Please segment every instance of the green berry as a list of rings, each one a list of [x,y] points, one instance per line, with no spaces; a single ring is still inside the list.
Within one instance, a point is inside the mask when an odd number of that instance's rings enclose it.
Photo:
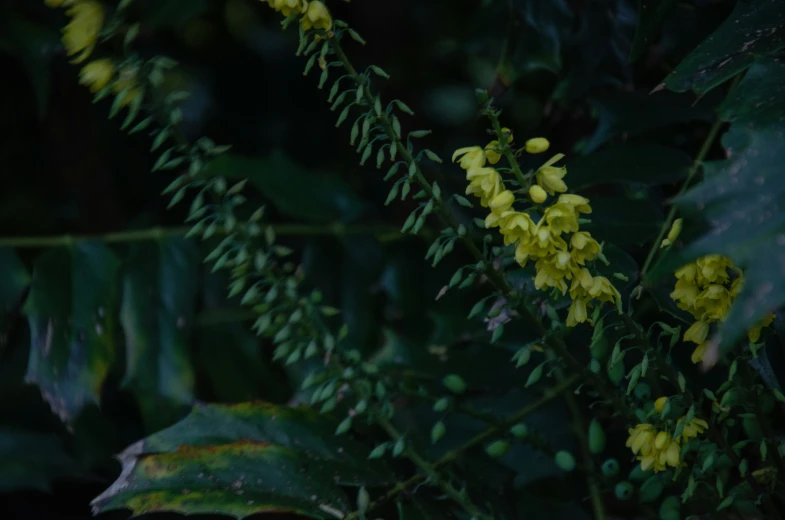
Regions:
[[[528,428],[525,423],[520,423],[513,426],[510,430],[513,436],[519,439],[525,439],[528,434]]]
[[[446,388],[452,392],[458,394],[463,394],[466,390],[466,384],[464,380],[459,375],[455,374],[450,374],[445,376],[442,382]]]
[[[576,464],[575,460],[572,454],[567,451],[562,450],[556,453],[554,459],[556,463],[562,470],[567,471],[571,471],[575,468]]]
[[[651,397],[651,388],[648,384],[644,382],[639,382],[636,386],[634,390],[634,394],[637,399],[644,401]]]
[[[614,477],[619,473],[620,469],[619,462],[615,459],[607,459],[603,464],[601,468],[602,474],[606,477]]]
[[[490,456],[496,458],[504,456],[509,450],[511,446],[509,441],[502,440],[498,440],[485,447],[486,453]]]
[[[634,488],[633,484],[628,481],[622,481],[616,485],[615,489],[615,493],[616,497],[620,500],[627,500],[631,499],[634,493]]]
[[[589,425],[588,438],[589,449],[592,454],[599,454],[604,451],[606,443],[606,437],[603,428],[597,419],[593,419]]]

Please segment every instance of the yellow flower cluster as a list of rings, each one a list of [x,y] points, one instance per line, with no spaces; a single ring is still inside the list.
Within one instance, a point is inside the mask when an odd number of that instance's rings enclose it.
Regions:
[[[325,4],[317,0],[310,1],[306,0],[261,0],[277,11],[281,12],[284,16],[301,15],[300,22],[302,29],[306,31],[312,29],[329,31],[332,27],[332,18]]]
[[[668,466],[677,467],[680,463],[681,445],[706,431],[708,424],[704,419],[694,418],[684,426],[679,437],[673,440],[673,435],[667,431],[659,431],[650,423],[639,424],[628,430],[629,435],[626,444],[641,463],[641,469],[645,471],[651,468],[655,473],[665,470]],[[655,409],[661,413],[667,398],[659,398],[655,404]],[[683,416],[677,422],[677,426],[685,420]]]
[[[707,340],[711,324],[725,320],[744,282],[743,272],[728,257],[720,255],[707,255],[678,269],[675,273],[677,280],[673,291],[670,295],[680,308],[692,314],[696,320],[684,333],[683,340],[698,345],[692,355],[693,364],[701,361],[709,344]],[[758,341],[763,327],[767,326],[774,320],[775,314],[769,314],[757,325],[748,331],[749,340],[753,342]]]
[[[498,227],[506,245],[516,244],[515,259],[522,267],[530,260],[534,261],[536,270],[535,287],[540,290],[555,288],[563,294],[569,293],[572,299],[566,323],[569,327],[589,320],[587,310],[591,301],[616,302],[621,296],[606,277],[593,275],[586,265],[601,255],[601,247],[589,232],[579,230],[579,215],[592,212],[589,200],[581,196],[567,193],[567,186],[563,179],[566,174],[566,167],[553,166],[565,156],[556,154],[535,172],[536,183],[528,189],[529,199],[538,206],[550,196],[558,196],[551,205],[543,209],[531,206],[528,211],[517,211],[513,206],[516,200],[515,194],[505,187],[502,177],[498,170],[485,164],[496,164],[500,159],[500,142],[494,140],[484,148],[477,146],[467,147],[456,150],[452,158],[453,162],[459,159],[459,164],[467,173],[468,186],[465,194],[478,197],[482,206],[491,210],[485,221],[486,228]],[[550,145],[545,138],[535,138],[527,141],[523,149],[530,153],[546,152]],[[512,142],[512,134],[506,127],[502,133],[508,137],[508,143]],[[541,213],[536,224],[531,215],[535,210]]]
[[[103,5],[97,0],[45,0],[45,4],[50,7],[67,7],[66,15],[70,17],[70,21],[63,30],[62,41],[68,56],[79,55],[71,61],[77,63],[82,63],[92,54],[103,26],[105,15]],[[104,58],[94,60],[84,65],[79,76],[80,83],[88,87],[92,93],[96,93],[106,87],[115,76],[116,69],[112,60]],[[122,107],[132,102],[141,92],[136,86],[136,76],[133,71],[127,70],[121,72],[112,86],[113,93],[119,95],[125,91],[123,97],[119,102]]]

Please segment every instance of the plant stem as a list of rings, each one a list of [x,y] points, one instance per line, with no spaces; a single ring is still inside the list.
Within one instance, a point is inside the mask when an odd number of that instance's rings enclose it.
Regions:
[[[484,512],[474,505],[466,494],[461,492],[455,488],[440,475],[436,467],[424,459],[415,451],[411,447],[407,447],[404,453],[418,468],[423,471],[427,478],[440,487],[443,492],[474,518],[482,520],[494,520],[494,516]],[[395,441],[399,440],[402,436],[388,420],[384,418],[378,418],[377,422]]]
[[[391,121],[384,111],[377,117],[388,138],[395,143],[404,161],[413,171],[413,178],[430,199],[436,201],[434,210],[442,222],[457,234],[459,224],[451,212],[442,202],[440,198],[434,197],[433,189],[426,179],[417,162],[395,131]],[[572,371],[580,374],[605,399],[611,402],[614,408],[623,413],[629,413],[629,408],[623,400],[618,398],[602,379],[588,369],[569,353],[566,345],[561,338],[550,337],[546,342],[568,365]],[[517,296],[501,272],[491,265],[484,273],[495,287],[510,301],[519,301],[516,310],[527,323],[541,336],[546,336],[547,331],[540,321]],[[331,47],[349,75],[358,86],[363,88],[363,95],[369,106],[373,106],[376,99],[370,92],[366,84],[366,78],[358,73],[344,52],[337,38],[331,38],[330,43]],[[469,236],[464,235],[459,238],[477,261],[487,264],[484,254]],[[513,154],[509,153],[507,157],[513,169],[519,168]]]
[[[719,133],[724,121],[718,117],[713,123],[696,156],[692,164],[688,170],[686,177],[676,197],[677,198],[686,192],[691,182],[701,167]],[[671,228],[677,212],[677,207],[672,205],[656,239],[653,243],[642,268],[640,278],[642,283],[639,286],[637,297],[639,299],[643,291],[643,284],[645,276],[651,266],[662,241]],[[732,91],[742,78],[743,74],[738,74],[734,79],[728,91]]]
[[[145,229],[90,235],[64,235],[42,236],[10,237],[0,238],[0,247],[17,248],[44,248],[66,246],[78,241],[95,240],[107,243],[121,243],[158,240],[185,235],[192,227],[186,226],[166,228],[156,227]],[[400,239],[401,235],[398,229],[390,226],[373,225],[359,226],[345,226],[341,224],[331,225],[285,224],[272,226],[276,234],[280,236],[317,236],[328,235],[343,236],[368,234],[377,236],[381,240],[393,240]]]
[[[578,374],[572,374],[553,387],[546,390],[539,399],[525,406],[506,418],[473,437],[457,448],[447,453],[432,465],[436,471],[454,462],[464,452],[482,444],[499,435],[506,433],[510,428],[560,395],[567,392],[579,379]],[[399,493],[425,480],[427,476],[422,474],[418,474],[397,485],[370,505],[366,513],[372,509],[380,506],[387,501],[393,498]],[[359,515],[355,512],[348,515],[344,520],[352,520]]]
[[[508,143],[502,141],[504,138],[504,133],[499,120],[498,113],[490,108],[487,112],[502,149],[503,154],[508,161],[519,184],[521,190],[527,190],[529,184],[525,178],[523,173]]]

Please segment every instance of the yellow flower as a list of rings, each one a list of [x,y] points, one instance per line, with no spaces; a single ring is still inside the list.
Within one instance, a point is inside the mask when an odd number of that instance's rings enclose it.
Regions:
[[[512,143],[513,141],[513,135],[512,131],[508,128],[503,126],[502,131],[502,135],[506,137],[506,142],[508,143]]]
[[[289,17],[292,13],[299,14],[303,12],[307,6],[308,2],[301,0],[267,0],[267,3],[274,9],[281,12],[285,16]]]
[[[533,234],[530,240],[523,240],[518,243],[515,254],[516,261],[523,267],[529,258],[535,259],[547,256],[553,254],[558,250],[567,250],[567,243],[560,237],[552,232],[547,226],[538,225],[535,229]]]
[[[741,274],[735,278],[731,284],[730,293],[731,297],[735,298],[739,293],[743,287],[744,279]]]
[[[682,431],[681,436],[684,442],[686,442],[704,432],[708,429],[708,424],[705,420],[698,418],[693,418],[690,422],[686,424]],[[682,417],[677,422],[677,426],[686,418]]]
[[[572,194],[564,194],[559,196],[558,201],[559,204],[563,204],[573,206],[578,213],[584,213],[589,214],[593,211],[589,203],[589,199],[578,195]]]
[[[332,28],[332,18],[326,6],[321,1],[315,0],[307,3],[307,7],[301,20],[301,27],[306,31],[312,28],[317,30],[322,29],[328,31]]]
[[[691,356],[691,361],[695,364],[701,362],[706,351],[710,343],[709,341],[705,341],[698,345],[694,350]]]
[[[750,342],[755,343],[760,339],[760,335],[763,328],[768,326],[772,323],[776,316],[774,313],[770,313],[761,320],[758,324],[751,328],[748,332],[748,337]]]
[[[630,447],[635,455],[639,453],[647,454],[651,452],[653,447],[653,443],[656,431],[651,424],[638,424],[636,427],[628,430],[629,437],[626,442],[626,447]]]
[[[578,323],[582,323],[588,321],[587,308],[587,300],[584,298],[577,298],[572,300],[566,321],[566,327],[575,327]]]
[[[505,190],[490,200],[488,205],[492,212],[486,217],[485,223],[487,229],[498,225],[499,221],[506,212],[510,211],[515,198],[510,190]]]
[[[668,399],[667,395],[662,397],[658,398],[654,403],[654,408],[656,412],[661,414]]]
[[[95,46],[104,21],[104,11],[100,2],[93,0],[82,0],[70,6],[66,13],[72,19],[63,30],[62,42],[66,49],[68,57],[80,53],[72,62],[80,63],[89,57]]]
[[[606,277],[602,276],[594,276],[592,286],[588,290],[589,295],[593,298],[597,299],[602,302],[615,302],[621,299],[621,295]]]
[[[537,204],[543,203],[547,198],[547,194],[543,188],[536,184],[533,184],[529,189],[529,195],[533,202]]]
[[[674,221],[672,226],[668,234],[666,239],[663,240],[660,247],[665,247],[673,244],[681,232],[682,228],[683,219],[679,218]]]
[[[537,183],[550,195],[555,195],[556,192],[563,193],[567,191],[566,183],[562,180],[566,173],[566,167],[554,167],[552,165],[562,159],[565,156],[562,154],[556,154],[542,166],[538,170],[536,174]]]
[[[543,219],[549,226],[553,233],[557,234],[574,232],[578,231],[579,227],[577,219],[578,215],[573,207],[565,204],[557,204],[547,208],[544,214]]]
[[[663,431],[657,432],[651,424],[639,424],[634,428],[628,430],[629,435],[626,444],[633,452],[641,463],[641,469],[645,471],[652,468],[655,473],[667,469],[667,466],[676,467],[680,464],[680,445],[678,441],[672,440],[669,433]]]
[[[474,168],[481,168],[485,166],[486,158],[485,154],[482,148],[478,146],[473,146],[469,147],[464,147],[455,151],[452,157],[452,162],[455,162],[458,157],[462,157],[459,163],[460,167],[467,171]]]
[[[678,307],[695,314],[695,305],[699,290],[698,286],[691,280],[683,279],[679,279],[676,284],[674,290],[669,296],[676,302]]]
[[[698,320],[689,327],[685,332],[683,336],[684,341],[700,344],[706,340],[709,332],[709,324],[703,320]]]
[[[485,147],[484,151],[487,161],[491,164],[496,164],[500,160],[501,156],[501,146],[498,140],[493,140]]]
[[[598,242],[587,232],[578,231],[572,234],[570,243],[572,256],[578,264],[582,265],[587,261],[592,261],[601,252],[601,248]]]
[[[717,284],[712,284],[707,287],[697,296],[695,304],[697,310],[702,313],[708,320],[717,321],[724,320],[731,306],[731,300],[729,291],[721,285]]]
[[[553,287],[558,289],[562,294],[566,294],[568,288],[566,280],[571,278],[575,267],[568,252],[564,251],[560,251],[547,257],[541,258],[536,262],[535,267],[537,271],[535,278],[535,287],[540,290],[546,287]]]
[[[542,153],[548,150],[550,145],[549,140],[539,137],[541,138],[533,138],[526,141],[525,145],[525,149],[527,153],[533,154],[537,154]]]
[[[735,268],[732,261],[727,257],[720,255],[706,255],[696,261],[699,276],[704,280],[703,283],[713,283],[717,282],[724,283],[729,280],[729,276],[727,272],[727,268]]]
[[[115,67],[111,59],[100,59],[89,62],[81,69],[79,83],[88,87],[92,93],[96,93],[105,87],[111,80],[114,74]]]
[[[478,168],[472,168],[467,171],[467,178],[470,182],[465,191],[467,195],[473,194],[480,198],[481,205],[487,208],[491,200],[505,189],[500,175],[494,168],[486,167],[480,167]]]
[[[511,211],[502,215],[500,222],[500,231],[504,238],[504,244],[507,245],[523,240],[529,240],[537,227],[529,215],[525,213]]]

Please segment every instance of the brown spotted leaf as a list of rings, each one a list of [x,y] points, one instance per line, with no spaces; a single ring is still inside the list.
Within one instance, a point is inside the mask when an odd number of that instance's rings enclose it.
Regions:
[[[238,518],[260,513],[292,513],[315,518],[341,518],[349,509],[345,495],[335,482],[330,463],[284,447],[251,440],[238,440],[232,443],[210,446],[180,446],[176,451],[163,453],[144,453],[143,441],[131,446],[120,457],[123,468],[120,476],[114,484],[92,502],[94,514],[119,509],[130,509],[134,515],[164,511],[188,514],[218,513]]]
[[[307,407],[287,407],[256,401],[229,405],[217,404],[198,405],[193,407],[189,415],[176,424],[144,439],[142,449],[144,453],[174,451],[181,445],[215,446],[245,440],[270,443],[303,452],[313,457],[331,460],[335,471],[334,477],[342,484],[353,485],[379,485],[388,483],[394,478],[381,460],[368,460],[369,447],[353,439],[350,435],[334,436],[338,422]]]

